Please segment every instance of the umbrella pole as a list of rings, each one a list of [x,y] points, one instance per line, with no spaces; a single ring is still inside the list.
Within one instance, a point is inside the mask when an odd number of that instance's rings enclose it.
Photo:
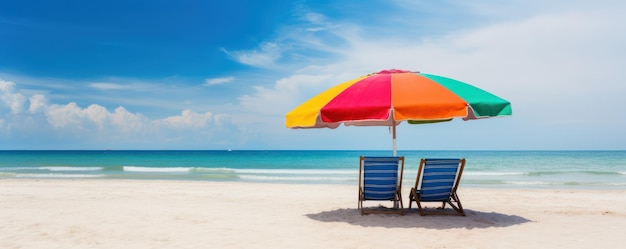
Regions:
[[[392,129],[393,146],[393,155],[394,157],[397,156],[396,147],[396,124],[397,123],[393,122]]]
[[[394,121],[392,127],[393,146],[393,156],[395,157],[397,156],[396,145],[396,124]],[[398,209],[398,201],[394,201],[394,208]],[[401,181],[402,177],[399,177],[400,181]],[[401,186],[401,183],[400,184]]]

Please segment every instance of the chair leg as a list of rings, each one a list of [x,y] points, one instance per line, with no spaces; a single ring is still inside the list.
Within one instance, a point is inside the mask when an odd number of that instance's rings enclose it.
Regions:
[[[415,188],[412,188],[409,196],[409,208],[410,210],[412,206],[412,202],[415,201],[417,203],[416,199],[416,195]]]
[[[396,194],[397,199],[396,204],[397,205],[398,200],[400,205],[399,207],[399,211],[401,215],[404,215],[405,214],[403,205],[402,196],[400,190],[398,190]],[[397,206],[396,208],[398,208]]]
[[[359,205],[358,209],[360,210],[362,216],[366,214],[366,210],[364,209],[363,204],[364,201],[361,197],[359,201]]]
[[[358,205],[358,209],[361,211],[361,215],[364,215],[363,208],[363,194],[361,189],[359,189]]]
[[[463,216],[466,216],[463,209],[462,205],[459,198],[458,199],[458,194],[457,196],[455,192],[452,196],[451,201],[449,201],[449,203],[455,210],[456,211]],[[453,199],[456,203],[456,205],[453,205],[452,201]]]
[[[418,210],[421,216],[425,216],[425,213],[421,205],[420,201],[416,199],[416,203],[418,207]]]

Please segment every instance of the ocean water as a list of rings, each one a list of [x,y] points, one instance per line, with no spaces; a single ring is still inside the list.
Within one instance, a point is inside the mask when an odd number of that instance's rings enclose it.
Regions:
[[[119,179],[221,181],[278,183],[301,184],[348,184],[357,185],[358,178],[359,156],[391,156],[390,151],[184,151],[81,151],[0,151],[0,180],[17,178],[40,179]],[[530,188],[626,189],[626,151],[399,151],[398,155],[405,156],[403,184],[410,187],[414,184],[420,158],[466,158],[467,162],[460,185],[465,187]]]

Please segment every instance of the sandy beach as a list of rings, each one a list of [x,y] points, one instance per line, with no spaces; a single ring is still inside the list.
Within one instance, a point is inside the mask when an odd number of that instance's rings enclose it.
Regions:
[[[619,248],[626,244],[626,190],[537,190],[460,188],[459,194],[468,216],[421,216],[413,209],[405,215],[375,214],[362,216],[357,209],[357,187],[345,185],[295,185],[248,183],[139,180],[30,180],[10,179],[0,181],[0,248],[300,248],[376,248],[395,247],[418,248]],[[410,186],[404,186],[405,207]]]

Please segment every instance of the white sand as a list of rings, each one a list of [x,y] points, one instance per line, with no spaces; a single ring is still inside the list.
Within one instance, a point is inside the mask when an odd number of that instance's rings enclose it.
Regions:
[[[405,215],[371,215],[361,216],[357,209],[357,187],[337,185],[293,185],[205,182],[115,180],[12,180],[0,180],[0,248],[390,248],[394,247],[411,248],[623,248],[626,244],[626,190],[526,190],[461,188],[459,194],[468,216],[421,216],[414,210]],[[405,207],[409,188],[405,186]]]

